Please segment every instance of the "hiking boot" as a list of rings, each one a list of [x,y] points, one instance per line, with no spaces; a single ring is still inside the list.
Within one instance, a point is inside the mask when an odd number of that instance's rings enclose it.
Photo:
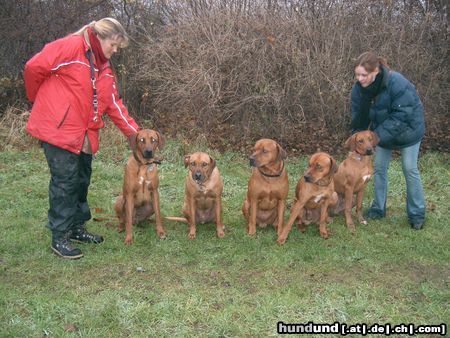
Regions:
[[[60,239],[56,239],[52,240],[52,244],[51,247],[52,251],[61,257],[67,259],[77,259],[83,257],[83,255],[80,249],[76,248],[74,248],[68,239],[64,238]]]
[[[81,243],[92,243],[97,244],[101,243],[105,239],[100,235],[88,233],[84,227],[80,227],[75,229],[70,232],[70,240],[72,240]]]
[[[412,222],[411,224],[411,228],[415,230],[421,230],[423,228],[424,222],[420,222],[420,221],[418,222]]]

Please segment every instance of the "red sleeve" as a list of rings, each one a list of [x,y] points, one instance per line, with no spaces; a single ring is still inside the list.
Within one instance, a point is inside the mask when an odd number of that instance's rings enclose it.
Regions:
[[[24,77],[26,92],[28,99],[32,102],[34,102],[38,91],[40,86],[46,78],[50,76],[51,72],[52,65],[54,64],[54,54],[53,50],[55,46],[54,43],[52,43],[45,46],[43,50],[32,57],[26,64],[24,70]]]
[[[126,137],[128,137],[137,132],[140,128],[135,121],[129,114],[127,109],[123,103],[121,98],[119,98],[118,92],[116,86],[113,75],[110,73],[106,75],[112,79],[111,84],[111,100],[109,104],[106,109],[106,112],[110,117],[113,122],[121,131]]]
[[[24,77],[26,93],[28,98],[31,102],[34,102],[37,94],[41,85],[47,77],[48,78],[52,73],[54,68],[65,61],[70,60],[77,56],[78,54],[79,45],[72,36],[67,36],[67,37],[56,40],[45,45],[43,49],[32,57],[26,64],[24,68]]]

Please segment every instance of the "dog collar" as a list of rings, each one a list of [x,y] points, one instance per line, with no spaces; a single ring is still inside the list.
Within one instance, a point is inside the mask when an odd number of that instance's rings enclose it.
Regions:
[[[362,161],[364,155],[362,155],[355,151],[356,152],[353,152],[350,154],[354,156],[352,156],[355,160],[359,161]]]
[[[264,173],[259,167],[258,169],[261,174],[266,177],[272,177],[270,178],[279,177],[282,175],[284,168],[284,160],[282,163],[282,167],[279,173],[277,174],[268,174]]]
[[[321,179],[318,181],[311,184],[314,184],[320,186],[328,186],[331,182],[331,178],[329,178],[326,182],[322,183],[323,179]]]

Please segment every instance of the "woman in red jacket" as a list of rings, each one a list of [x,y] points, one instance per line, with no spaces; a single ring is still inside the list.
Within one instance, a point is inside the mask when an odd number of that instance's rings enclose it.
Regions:
[[[24,76],[27,95],[33,106],[27,125],[27,132],[41,141],[51,174],[49,193],[48,227],[52,233],[52,251],[65,258],[73,259],[83,257],[80,250],[71,246],[71,240],[86,243],[102,243],[103,237],[86,232],[85,224],[91,217],[87,196],[92,169],[92,155],[98,151],[99,143],[99,130],[104,126],[102,115],[106,113],[125,136],[129,137],[137,132],[139,128],[134,119],[130,117],[118,94],[114,76],[109,59],[121,48],[128,46],[128,36],[120,23],[112,18],[105,18],[84,26],[77,32],[48,44],[27,62],[24,71]]]

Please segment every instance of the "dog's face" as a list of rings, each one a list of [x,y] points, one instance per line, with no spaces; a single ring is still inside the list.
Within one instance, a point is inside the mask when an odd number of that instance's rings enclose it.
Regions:
[[[135,137],[130,143],[130,147],[137,156],[148,160],[153,158],[157,149],[161,150],[164,146],[164,139],[162,135],[158,132],[154,130],[148,129],[143,129],[138,132]]]
[[[312,155],[309,161],[309,166],[304,175],[305,181],[309,183],[318,183],[322,180],[331,178],[335,174],[337,170],[337,166],[336,162],[333,157],[326,153],[320,152]]]
[[[215,160],[205,153],[201,152],[197,152],[192,154],[185,156],[184,161],[185,167],[188,168],[192,179],[198,183],[202,183],[207,181],[216,165]]]
[[[351,150],[356,152],[361,155],[374,155],[375,148],[379,141],[379,137],[376,133],[372,131],[367,130],[356,133],[348,138],[346,142],[345,141],[345,146]]]
[[[270,139],[259,139],[256,143],[249,158],[250,166],[260,168],[272,163],[286,159],[287,155],[285,150],[276,142]]]

